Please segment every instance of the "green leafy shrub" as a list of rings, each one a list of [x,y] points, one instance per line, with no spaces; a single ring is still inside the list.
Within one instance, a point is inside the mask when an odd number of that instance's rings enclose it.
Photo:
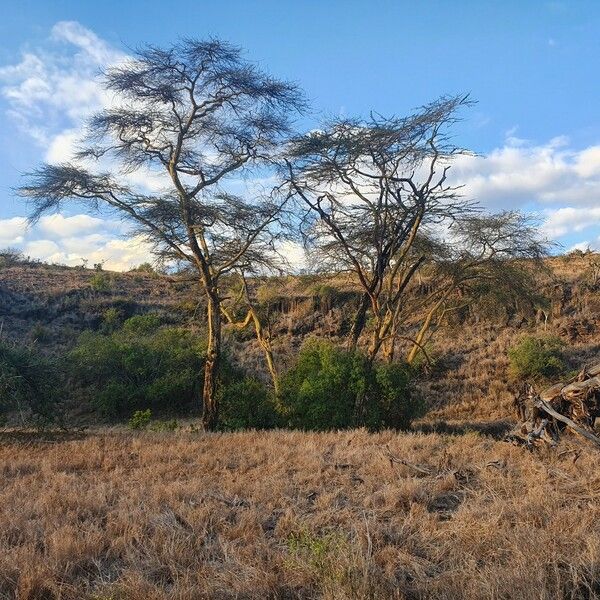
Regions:
[[[230,373],[224,372],[225,381],[219,390],[220,402],[220,416],[221,428],[225,430],[253,429],[267,429],[275,427],[278,423],[278,416],[272,399],[263,383],[254,378],[244,376],[240,373]]]
[[[143,273],[155,275],[158,274],[152,264],[148,262],[144,262],[135,267],[131,268],[129,272],[134,273]]]
[[[172,432],[179,428],[179,424],[175,419],[167,420],[152,420],[152,412],[149,408],[145,410],[136,410],[128,421],[128,427],[133,430],[149,430],[155,432]]]
[[[139,410],[135,411],[131,417],[128,422],[128,428],[135,430],[145,429],[150,423],[152,416],[150,408],[145,410]]]
[[[129,318],[121,329],[109,334],[85,332],[81,335],[75,348],[70,354],[73,375],[80,388],[93,398],[96,405],[104,415],[114,418],[130,414],[134,411],[149,408],[156,412],[170,413],[188,410],[199,403],[202,376],[204,351],[202,341],[190,332],[176,328],[159,328],[160,319],[155,315],[146,315]]]
[[[565,372],[562,349],[564,344],[557,336],[525,336],[514,346],[508,352],[510,374],[516,378],[545,379],[560,375]]]
[[[158,420],[151,422],[148,428],[152,431],[157,432],[173,432],[179,428],[178,420],[172,419],[170,420]]]
[[[110,277],[105,273],[100,270],[96,270],[98,271],[90,278],[90,286],[94,291],[103,292],[109,291],[111,288],[112,282]]]
[[[18,412],[22,421],[40,424],[48,424],[61,418],[60,402],[63,379],[62,374],[56,362],[43,356],[35,346],[22,346],[0,340],[0,413]]]
[[[33,342],[42,343],[42,344],[48,342],[52,337],[51,331],[41,323],[36,323],[32,328],[30,334]]]
[[[279,408],[286,423],[292,427],[311,430],[332,430],[364,425],[372,429],[380,429],[385,427],[406,428],[414,418],[422,413],[422,404],[411,391],[409,367],[399,364],[370,366],[364,356],[357,352],[349,352],[322,340],[312,340],[303,346],[298,355],[296,364],[283,376],[281,384],[281,396]],[[364,414],[357,418],[356,403],[364,405]]]
[[[104,312],[102,316],[102,328],[104,331],[111,332],[117,329],[121,326],[123,317],[123,312],[116,307],[108,307]]]
[[[161,320],[159,316],[153,313],[149,313],[144,315],[137,315],[127,319],[123,325],[123,330],[130,334],[139,334],[144,335],[149,334],[157,330],[161,324]]]

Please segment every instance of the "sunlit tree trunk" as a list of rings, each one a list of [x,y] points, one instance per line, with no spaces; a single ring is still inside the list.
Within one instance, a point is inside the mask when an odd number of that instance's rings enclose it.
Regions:
[[[216,429],[218,421],[218,402],[216,393],[219,371],[219,366],[221,355],[221,324],[220,300],[216,290],[210,290],[207,294],[208,301],[207,306],[208,339],[204,372],[204,381],[202,398],[203,402],[202,420],[202,424],[205,430],[212,431]]]

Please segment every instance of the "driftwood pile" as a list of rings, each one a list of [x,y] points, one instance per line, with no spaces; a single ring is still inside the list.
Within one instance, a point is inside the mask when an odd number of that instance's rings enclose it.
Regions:
[[[525,386],[522,392],[515,400],[515,406],[520,423],[507,437],[509,441],[531,447],[546,443],[555,447],[564,431],[570,430],[592,442],[600,448],[600,438],[595,432],[594,427],[596,418],[600,417],[600,363],[590,367],[584,368],[577,376],[569,381],[558,383],[538,393],[529,385]]]

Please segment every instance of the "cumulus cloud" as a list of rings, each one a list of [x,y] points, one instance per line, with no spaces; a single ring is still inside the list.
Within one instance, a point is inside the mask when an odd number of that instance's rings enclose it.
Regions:
[[[27,229],[27,220],[23,217],[14,217],[7,219],[0,219],[0,247],[4,248],[9,247],[18,246],[23,243],[25,234]]]
[[[547,212],[547,217],[544,223],[543,228],[549,237],[556,238],[575,232],[580,232],[591,227],[597,226],[600,222],[600,205],[592,208],[582,208],[566,207]]]
[[[120,221],[95,217],[84,214],[77,214],[70,216],[57,214],[43,217],[34,225],[30,226],[25,217],[15,217],[7,219],[0,219],[0,249],[11,247],[20,249],[25,256],[51,263],[65,264],[72,266],[81,265],[86,259],[90,265],[103,262],[105,268],[113,270],[128,270],[135,266],[152,260],[151,246],[141,237],[128,235],[128,227]]]
[[[98,218],[83,214],[77,214],[71,216],[55,215],[44,217],[35,225],[28,227],[25,217],[17,217],[12,219],[0,220],[0,247],[13,246],[21,249],[24,255],[50,263],[58,263],[72,266],[81,265],[85,260],[91,265],[95,263],[103,263],[106,268],[112,270],[128,270],[135,266],[152,260],[151,248],[143,237],[128,235],[127,227],[119,221]],[[11,232],[10,236],[4,232]]]
[[[600,145],[578,150],[570,148],[568,138],[561,136],[540,145],[510,138],[504,146],[494,149],[485,156],[460,156],[453,170],[453,177],[465,186],[465,193],[492,208],[519,208],[535,204],[541,207],[552,205],[583,206],[597,206],[600,202]]]
[[[62,214],[46,215],[40,219],[38,226],[40,233],[60,238],[86,234],[95,231],[120,229],[120,223],[90,216],[85,214],[80,214],[66,217]]]
[[[144,262],[152,261],[149,247],[142,238],[135,236],[128,239],[113,238],[109,236],[96,234],[97,235],[69,238],[55,241],[49,240],[34,240],[26,243],[23,247],[24,254],[50,263],[57,263],[73,266],[80,265],[86,260],[89,264],[102,263],[106,269],[120,271],[128,270]]]

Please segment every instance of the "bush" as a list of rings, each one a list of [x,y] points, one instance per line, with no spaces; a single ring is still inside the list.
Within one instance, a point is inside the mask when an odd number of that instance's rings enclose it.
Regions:
[[[110,277],[105,273],[100,270],[96,269],[97,271],[90,279],[90,286],[94,291],[101,292],[106,292],[110,290],[112,282]]]
[[[128,422],[128,427],[135,430],[145,429],[149,424],[151,420],[152,414],[150,408],[145,410],[139,410],[135,411],[131,417]]]
[[[8,247],[0,250],[0,268],[13,266],[25,262],[26,260],[23,254],[17,249]]]
[[[31,329],[30,334],[32,341],[43,344],[47,342],[51,339],[52,335],[50,330],[46,327],[40,323],[36,323]]]
[[[142,315],[137,315],[127,319],[123,325],[124,331],[131,334],[139,334],[143,335],[151,333],[155,331],[160,327],[161,323],[160,317],[152,313]]]
[[[225,430],[253,429],[269,429],[278,425],[278,416],[273,402],[264,384],[256,379],[247,376],[240,379],[240,374],[224,372],[224,381],[219,392],[220,400],[220,427]]]
[[[39,425],[48,424],[60,418],[60,392],[62,385],[62,376],[56,362],[46,358],[38,352],[35,346],[21,346],[0,340],[0,413],[6,413],[17,410],[23,421],[32,422]]]
[[[566,371],[562,353],[563,343],[560,339],[554,336],[525,336],[513,347],[508,352],[510,373],[514,378],[546,379],[560,375]]]
[[[193,405],[198,407],[202,382],[203,360],[203,343],[191,332],[176,328],[159,328],[160,321],[156,315],[144,315],[130,318],[124,324],[122,328],[110,334],[83,332],[70,356],[72,370],[78,384],[86,393],[94,398],[94,403],[104,415],[115,418],[130,415],[133,411],[149,408],[153,411],[169,413],[190,409]]]
[[[101,327],[103,331],[109,332],[113,332],[121,326],[123,315],[122,311],[115,307],[108,307],[104,312],[102,316],[102,323]]]
[[[281,384],[281,399],[279,408],[287,424],[292,427],[311,430],[332,430],[364,425],[372,429],[408,427],[412,419],[421,414],[422,404],[410,391],[410,369],[405,365],[398,364],[369,366],[365,357],[357,352],[348,352],[325,341],[313,340],[303,346],[298,356],[296,364],[283,376]],[[365,407],[365,415],[357,419],[355,407],[360,399]]]
[[[148,262],[144,262],[135,267],[131,268],[129,272],[134,273],[143,273],[155,275],[158,274],[152,264]]]
[[[151,422],[148,428],[154,432],[172,432],[178,429],[179,427],[177,420],[173,419],[171,420],[158,420]]]

